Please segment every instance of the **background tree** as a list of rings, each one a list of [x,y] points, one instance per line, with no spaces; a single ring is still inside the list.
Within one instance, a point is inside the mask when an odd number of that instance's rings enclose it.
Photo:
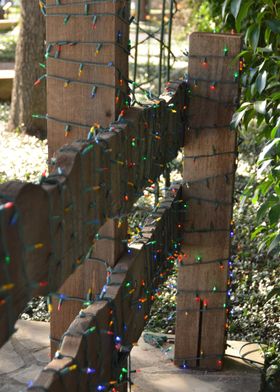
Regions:
[[[43,73],[39,64],[44,62],[45,44],[44,45],[45,35],[45,22],[44,17],[41,13],[38,0],[21,0],[20,33],[16,48],[15,71],[15,76],[12,94],[11,108],[8,125],[8,129],[12,131],[16,129],[27,132],[29,134],[44,137],[46,136],[46,121],[32,118],[32,113],[46,113],[46,94],[45,81],[40,82],[40,86],[34,87],[34,83]]]

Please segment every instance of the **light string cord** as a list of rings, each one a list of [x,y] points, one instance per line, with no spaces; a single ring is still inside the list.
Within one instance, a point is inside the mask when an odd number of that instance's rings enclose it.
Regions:
[[[89,5],[89,6],[101,3],[123,3],[126,1],[124,0],[96,0],[92,1],[88,0],[86,0],[82,2],[81,1],[73,2],[65,4],[51,4],[45,5],[46,10],[47,9],[56,8],[60,8],[72,6],[83,5]],[[40,1],[44,2],[47,0],[41,0]]]
[[[67,331],[65,335],[63,336],[72,336],[70,332]],[[58,353],[57,358],[63,358],[64,356],[59,354]],[[112,302],[110,298],[109,297],[108,300],[111,304]],[[126,380],[124,381],[130,381],[128,380],[130,379]],[[104,298],[103,296],[102,301]],[[65,370],[60,371],[62,372]],[[107,298],[105,298],[106,299],[107,301]],[[106,332],[105,330],[104,332]],[[165,235],[166,237],[166,234]],[[151,260],[151,257],[150,258]],[[116,332],[115,333],[116,335]]]
[[[61,41],[48,41],[46,42],[47,50],[47,54],[51,47],[56,46],[63,46],[67,45],[71,46],[80,45],[92,45],[94,44],[102,46],[106,45],[111,46],[115,46],[121,49],[126,53],[129,55],[130,51],[119,43],[115,41],[77,41],[79,40],[71,41],[63,40]]]
[[[68,23],[70,17],[97,17],[95,18],[101,17],[105,17],[109,16],[111,17],[115,17],[119,19],[124,23],[126,24],[130,24],[128,20],[125,19],[117,13],[109,13],[111,12],[102,13],[98,12],[98,13],[89,14],[79,13],[48,13],[44,16],[47,17],[61,17],[68,18],[66,23]]]

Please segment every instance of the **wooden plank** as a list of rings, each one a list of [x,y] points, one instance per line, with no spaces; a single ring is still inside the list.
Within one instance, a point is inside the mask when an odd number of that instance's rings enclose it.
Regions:
[[[115,118],[120,107],[124,104],[120,94],[120,101],[116,103],[116,88],[127,93],[127,81],[128,75],[127,52],[120,47],[128,42],[128,25],[116,15],[121,10],[122,4],[100,3],[86,7],[88,15],[82,15],[84,11],[84,4],[72,5],[68,2],[61,6],[47,7],[47,41],[52,43],[48,50],[48,113],[50,117],[68,122],[91,124],[95,122],[107,125]],[[89,291],[93,297],[99,293],[106,281],[106,266],[98,263],[97,258],[104,259],[109,265],[114,263],[121,253],[122,243],[105,240],[97,241],[91,261],[87,261],[68,278],[59,291],[59,297],[53,301],[55,307],[51,318],[52,354],[57,349],[55,342],[60,341],[62,335],[84,304],[79,300],[63,301],[64,307],[60,306],[62,297],[84,298],[85,303]],[[106,218],[102,216],[105,205],[110,207],[111,201],[107,196],[108,188],[103,187],[95,193],[92,201],[90,192],[84,194],[83,189],[77,189],[74,185],[77,179],[72,175],[71,197],[75,192],[76,205],[76,211],[86,205],[100,204],[99,211],[94,208],[80,214],[87,217],[88,222],[97,220],[101,223]],[[91,184],[92,166],[94,170],[94,188],[108,182],[108,158],[98,147],[94,158],[89,156],[90,165],[85,165],[77,170],[77,175],[82,176],[85,184]],[[76,139],[80,137],[86,139],[89,129],[80,131],[78,127],[70,127],[66,140],[61,128],[66,124],[58,124],[50,119],[49,124],[49,150],[50,158],[55,150],[67,141]],[[112,221],[104,225],[98,234],[113,237],[120,232]],[[83,218],[76,225],[79,243],[84,244]],[[90,99],[93,82],[98,84],[98,98]],[[118,31],[123,35],[122,44],[117,47],[116,38]],[[77,45],[59,45],[58,41],[76,41]],[[93,13],[97,15],[96,26],[93,30]],[[71,222],[66,221],[65,227],[70,227],[72,236],[72,227]],[[119,170],[112,170],[112,177]],[[62,21],[69,17],[68,21],[65,25]],[[121,87],[119,79],[123,79]],[[127,10],[125,15],[121,16],[127,18]],[[86,199],[82,201],[81,194]],[[73,215],[69,219],[76,219]],[[50,0],[47,5],[53,4]],[[89,45],[93,40],[95,44]],[[113,137],[112,142],[117,139]]]
[[[38,391],[44,388],[51,392],[56,390],[58,376],[62,383],[68,387],[71,392],[93,390],[97,390],[99,385],[108,389],[110,385],[119,388],[117,384],[120,380],[120,374],[126,375],[122,370],[127,356],[133,345],[139,338],[146,322],[148,313],[151,305],[154,286],[160,275],[167,267],[166,257],[173,251],[173,242],[178,236],[178,220],[179,216],[176,212],[178,204],[173,202],[180,198],[180,192],[167,192],[167,197],[163,207],[157,210],[157,220],[152,227],[152,237],[143,242],[142,238],[131,249],[133,253],[124,255],[113,269],[111,281],[108,285],[104,299],[96,302],[83,311],[73,322],[65,335],[57,357],[45,368],[32,387],[32,391]],[[156,264],[158,268],[151,274],[151,267]],[[154,251],[159,254],[158,261],[154,260]]]
[[[126,238],[127,226],[124,221],[119,227],[119,222],[115,220],[110,220],[99,230],[100,240],[96,241],[91,257],[86,260],[84,264],[77,268],[75,272],[67,279],[61,287],[56,296],[52,295],[53,310],[51,314],[50,334],[51,336],[51,357],[53,357],[61,341],[63,335],[79,312],[87,303],[91,303],[100,293],[106,282],[107,272],[107,267],[111,266],[113,267],[124,250],[124,244],[121,240]],[[112,239],[105,239],[108,237]],[[104,239],[101,237],[107,237]]]
[[[184,233],[183,258],[179,270],[175,357],[175,364],[214,370],[221,369],[225,347],[226,297],[228,278],[228,261],[230,254],[230,238],[236,153],[236,133],[228,128],[239,94],[238,80],[239,64],[234,58],[241,50],[241,37],[236,35],[229,35],[193,33],[190,39],[189,83],[191,99],[188,108],[188,127],[185,137],[184,162],[184,179],[187,184],[183,190],[183,197],[188,205],[188,211],[184,218]]]

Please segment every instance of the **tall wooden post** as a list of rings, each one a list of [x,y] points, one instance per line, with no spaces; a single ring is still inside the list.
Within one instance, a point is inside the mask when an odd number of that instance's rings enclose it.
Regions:
[[[128,105],[128,65],[129,43],[129,21],[130,1],[116,2],[112,1],[81,3],[68,0],[46,0],[47,46],[46,54],[47,62],[47,112],[49,157],[50,161],[56,154],[56,150],[65,144],[77,139],[86,139],[95,136],[99,126],[107,126],[118,117],[121,110]],[[85,302],[89,301],[99,294],[106,281],[107,267],[114,266],[123,251],[123,245],[121,240],[125,238],[127,230],[125,222],[120,227],[117,221],[111,220],[106,223],[99,233],[101,240],[96,242],[92,256],[85,264],[78,268],[62,286],[58,295],[53,298],[53,311],[51,317],[51,351],[53,356],[58,346],[58,342]],[[104,236],[110,238],[104,240]]]
[[[106,126],[117,117],[121,109],[126,105],[128,90],[127,84],[128,74],[129,30],[129,7],[130,1],[126,0],[121,2],[108,1],[84,4],[80,2],[53,0],[47,0],[46,8],[47,66],[47,110],[49,153],[49,157],[52,158],[56,150],[64,144],[77,139],[86,139],[91,129],[93,134],[97,124]]]
[[[241,36],[200,33],[193,33],[190,38],[189,82],[190,90],[190,101],[188,110],[189,122],[185,137],[184,160],[184,181],[188,183],[183,188],[183,196],[189,206],[184,220],[184,232],[183,259],[179,268],[178,285],[175,363],[183,368],[191,367],[221,370],[225,346],[225,338],[227,326],[227,293],[229,289],[229,274],[230,238],[232,234],[232,214],[234,177],[236,161],[236,133],[228,128],[235,108],[239,93],[238,81],[239,77],[239,62],[234,58],[241,50]]]

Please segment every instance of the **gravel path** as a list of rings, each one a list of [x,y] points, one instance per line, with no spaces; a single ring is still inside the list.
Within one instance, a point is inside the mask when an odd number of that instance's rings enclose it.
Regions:
[[[17,180],[33,182],[38,182],[39,179],[43,171],[47,169],[47,140],[42,141],[34,136],[30,136],[14,132],[7,132],[5,129],[5,122],[0,121],[0,183],[10,180]]]

